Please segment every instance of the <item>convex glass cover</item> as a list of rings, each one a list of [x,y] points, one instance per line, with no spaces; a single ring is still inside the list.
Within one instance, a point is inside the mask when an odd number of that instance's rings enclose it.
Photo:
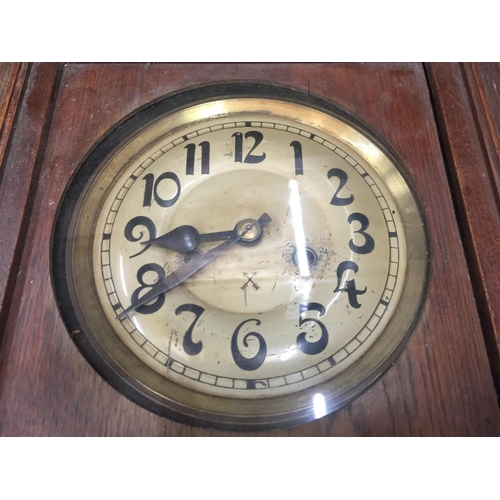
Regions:
[[[427,242],[422,211],[401,164],[376,136],[339,108],[293,91],[266,86],[237,85],[212,87],[171,96],[138,112],[104,139],[85,160],[67,192],[55,230],[53,266],[55,288],[63,316],[79,348],[98,371],[129,398],[159,414],[185,422],[234,429],[264,429],[293,425],[323,416],[347,404],[369,386],[390,366],[409,338],[422,304],[427,278]]]

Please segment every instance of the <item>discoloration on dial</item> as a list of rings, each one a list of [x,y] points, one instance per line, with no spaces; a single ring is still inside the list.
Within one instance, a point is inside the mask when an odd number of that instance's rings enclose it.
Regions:
[[[304,139],[300,130],[281,123],[247,121],[254,130],[247,150],[267,152],[248,157],[254,163],[245,166],[243,153],[227,154],[234,149],[238,122],[222,123],[203,133],[203,148],[183,146],[197,136],[195,131],[162,145],[123,175],[124,182],[109,199],[103,232],[106,252],[100,254],[101,267],[109,266],[109,281],[120,300],[116,304],[130,303],[130,290],[137,290],[139,263],[159,260],[172,272],[220,244],[197,238],[196,253],[191,256],[169,248],[151,245],[146,252],[137,254],[137,236],[123,240],[123,225],[148,220],[149,234],[171,234],[181,227],[191,227],[198,234],[212,234],[235,225],[245,215],[269,211],[274,222],[248,235],[252,247],[233,246],[176,288],[164,293],[165,304],[151,314],[133,313],[123,338],[134,350],[138,349],[127,339],[138,340],[140,358],[155,369],[184,384],[221,395],[248,397],[246,390],[251,387],[253,393],[268,396],[295,391],[335,375],[357,359],[375,341],[386,322],[394,291],[400,293],[396,282],[404,266],[399,257],[399,227],[387,191],[375,181],[376,175],[358,162],[339,145],[333,145],[318,134]],[[176,331],[185,341],[168,342],[153,317],[159,314],[171,332]],[[198,307],[204,309],[191,325],[182,313],[176,318],[170,311]],[[236,147],[245,147],[245,130],[237,137]],[[191,348],[191,336],[196,330],[199,349]],[[255,370],[259,375],[259,385],[246,377]],[[258,327],[250,320],[258,316]]]

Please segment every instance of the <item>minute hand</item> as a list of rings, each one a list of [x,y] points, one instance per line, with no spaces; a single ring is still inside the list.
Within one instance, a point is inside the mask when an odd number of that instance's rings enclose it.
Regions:
[[[121,319],[136,308],[155,298],[159,295],[170,290],[187,279],[196,272],[208,264],[222,253],[242,239],[248,230],[257,223],[264,225],[272,220],[265,212],[260,218],[240,233],[234,230],[234,236],[223,243],[191,261],[170,274],[161,281],[153,285],[150,291],[148,292],[117,316],[118,319]]]

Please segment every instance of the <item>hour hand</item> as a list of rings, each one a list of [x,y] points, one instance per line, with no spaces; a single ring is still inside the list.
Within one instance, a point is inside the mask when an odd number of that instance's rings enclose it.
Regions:
[[[249,245],[253,245],[259,240],[262,235],[262,227],[272,221],[270,216],[265,212],[258,220],[250,219],[244,219],[237,224],[235,230],[232,231],[232,235],[228,240],[207,252],[197,257],[152,286],[150,291],[143,296],[129,307],[120,313],[116,318],[121,319],[141,305],[170,290],[184,281],[196,272],[204,267],[209,263],[236,243],[241,242]]]
[[[186,253],[195,249],[201,241],[215,241],[225,239],[230,239],[234,234],[234,230],[216,232],[210,233],[200,234],[197,229],[189,225],[182,225],[159,237],[142,243],[144,245],[155,245],[171,249],[179,252]]]

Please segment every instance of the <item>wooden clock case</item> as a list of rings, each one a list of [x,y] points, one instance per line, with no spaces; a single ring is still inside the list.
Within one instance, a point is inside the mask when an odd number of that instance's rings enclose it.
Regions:
[[[496,387],[500,387],[500,279],[499,152],[500,98],[496,90],[500,67],[494,64],[232,64],[107,64],[1,63],[0,68],[0,232],[2,236],[0,258],[0,434],[6,436],[223,436],[240,434],[185,425],[155,415],[129,401],[94,372],[76,348],[59,315],[51,284],[50,247],[54,220],[67,183],[90,150],[105,133],[137,109],[169,93],[219,82],[256,81],[285,86],[340,104],[383,136],[405,163],[423,202],[431,241],[431,272],[428,297],[411,341],[397,361],[378,382],[346,408],[311,423],[285,430],[243,434],[277,436],[487,436],[500,434],[500,414]]]

